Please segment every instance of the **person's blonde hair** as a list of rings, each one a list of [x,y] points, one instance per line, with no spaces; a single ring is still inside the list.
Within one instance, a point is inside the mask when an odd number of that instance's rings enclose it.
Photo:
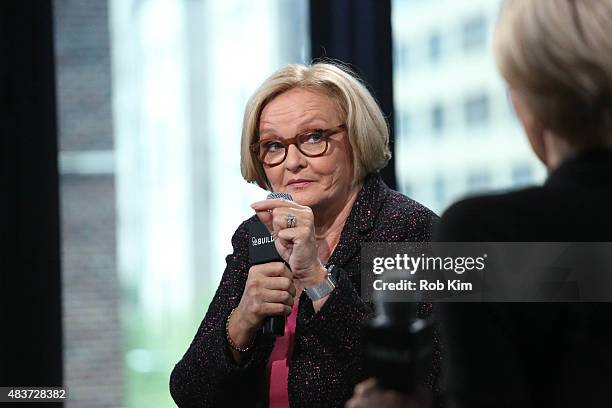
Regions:
[[[319,62],[311,65],[293,64],[283,67],[267,78],[251,97],[246,105],[243,123],[241,146],[241,169],[243,178],[249,182],[256,182],[261,188],[272,189],[262,166],[249,147],[258,139],[260,116],[265,106],[277,96],[292,89],[301,88],[320,92],[330,98],[336,104],[342,123],[346,124],[349,143],[352,152],[353,176],[353,184],[361,183],[367,174],[379,171],[387,164],[391,156],[389,145],[389,134],[388,125],[381,110],[373,97],[358,77],[347,68],[336,64]]]
[[[494,48],[497,65],[512,92],[517,92],[528,108],[543,125],[576,146],[595,145],[609,143],[612,136],[612,0],[506,0],[503,5],[494,38]]]

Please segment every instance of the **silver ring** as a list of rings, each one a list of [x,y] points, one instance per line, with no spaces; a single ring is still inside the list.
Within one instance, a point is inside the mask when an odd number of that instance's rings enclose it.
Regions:
[[[287,228],[292,228],[296,226],[297,224],[297,220],[294,214],[287,214],[286,218]]]

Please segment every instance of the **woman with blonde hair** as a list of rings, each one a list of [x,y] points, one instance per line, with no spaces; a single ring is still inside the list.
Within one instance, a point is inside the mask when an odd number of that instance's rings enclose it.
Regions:
[[[241,154],[241,168],[244,179],[273,192],[289,193],[294,200],[270,199],[251,204],[256,214],[238,227],[232,239],[234,251],[226,259],[227,265],[217,292],[189,348],[172,372],[170,386],[172,396],[179,407],[242,406],[282,406],[341,407],[350,396],[354,385],[365,378],[362,355],[361,324],[373,314],[372,304],[361,298],[360,247],[365,242],[430,240],[431,228],[437,217],[423,206],[386,186],[378,173],[390,159],[388,127],[382,112],[364,85],[348,71],[334,64],[318,63],[309,66],[290,65],[277,71],[264,82],[249,100],[244,115]],[[258,219],[267,226],[284,261],[250,266],[248,227]],[[284,334],[276,339],[260,333],[264,320],[275,315],[288,316]]]
[[[437,236],[442,241],[609,242],[612,235],[612,21],[612,0],[506,0],[503,6],[494,37],[495,58],[500,71],[507,84],[516,113],[534,152],[550,172],[544,185],[502,194],[471,198],[455,204],[444,213]],[[612,368],[612,307],[605,303],[499,303],[495,304],[453,304],[443,308],[442,329],[445,343],[446,394],[453,407],[595,407],[612,406],[610,375]]]

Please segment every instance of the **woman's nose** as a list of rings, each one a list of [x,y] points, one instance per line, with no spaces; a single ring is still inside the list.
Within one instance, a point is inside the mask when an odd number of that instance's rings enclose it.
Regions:
[[[290,171],[294,172],[306,166],[306,157],[299,150],[295,144],[287,146],[287,156],[285,160],[285,167]]]

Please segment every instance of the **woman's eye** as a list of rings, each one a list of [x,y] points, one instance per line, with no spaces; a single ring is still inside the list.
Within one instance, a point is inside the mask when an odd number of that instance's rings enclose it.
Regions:
[[[277,141],[266,141],[268,142],[264,142],[264,149],[269,152],[275,152],[284,149],[284,145],[281,143]]]
[[[305,135],[305,143],[310,143],[312,144],[319,143],[323,140],[323,136],[321,131],[315,131]]]

